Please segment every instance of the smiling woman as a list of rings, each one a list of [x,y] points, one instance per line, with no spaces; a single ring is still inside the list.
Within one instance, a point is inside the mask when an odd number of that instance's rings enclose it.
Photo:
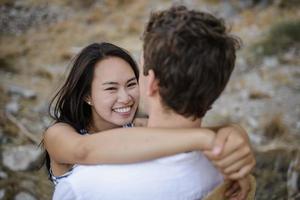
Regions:
[[[133,70],[128,63],[124,60],[118,57],[111,56],[99,62],[95,66],[94,76],[91,87],[91,93],[86,99],[91,103],[92,107],[92,113],[93,119],[97,119],[93,123],[97,130],[100,130],[104,128],[110,128],[112,123],[115,125],[121,126],[128,123],[131,123],[137,109],[139,98],[139,90],[137,80]],[[102,121],[102,124],[96,123]],[[102,120],[98,119],[102,117]]]
[[[71,70],[65,83],[51,101],[49,111],[53,108],[53,113],[49,112],[51,117],[55,120],[54,125],[48,128],[44,135],[43,141],[46,149],[46,166],[50,173],[50,177],[54,182],[60,178],[53,175],[55,174],[65,176],[69,171],[74,163],[82,163],[82,159],[85,154],[85,146],[78,148],[78,143],[82,144],[82,138],[78,136],[88,133],[90,134],[105,130],[119,127],[131,123],[136,112],[139,98],[139,92],[137,80],[139,74],[137,64],[126,51],[119,47],[109,43],[95,43],[88,46],[81,51],[75,59]]]
[[[102,108],[94,108],[99,107],[98,103],[104,102],[108,97],[109,92],[105,91],[106,90],[111,91],[117,88],[116,85],[121,83],[123,76],[126,76],[137,80],[139,75],[137,64],[135,62],[127,52],[121,48],[109,43],[103,43],[99,44],[95,43],[88,46],[81,51],[75,59],[73,66],[64,85],[61,88],[52,100],[49,107],[54,106],[54,113],[50,115],[58,122],[63,122],[69,124],[77,130],[94,128],[98,131],[109,128],[107,127],[94,127],[94,122],[98,120],[93,119]],[[106,87],[107,84],[114,82],[113,87]],[[136,88],[136,93],[135,97],[138,101],[138,88]],[[104,109],[111,109],[112,104]],[[110,128],[118,126],[110,124]],[[120,75],[119,72],[113,70],[118,70],[122,73]]]

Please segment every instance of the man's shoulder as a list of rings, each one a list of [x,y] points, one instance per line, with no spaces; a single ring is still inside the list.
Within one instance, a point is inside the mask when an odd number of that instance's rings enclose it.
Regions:
[[[76,189],[74,189],[73,184],[67,179],[65,179],[61,181],[56,185],[52,200],[60,200],[62,199],[67,200],[71,200],[76,199],[76,192],[75,194]]]
[[[181,153],[172,155],[170,156],[159,158],[153,161],[155,161],[161,163],[179,163],[183,163],[183,164],[187,162],[188,161],[195,161],[199,160],[202,156],[202,154],[200,152],[196,151],[191,151],[189,152]]]

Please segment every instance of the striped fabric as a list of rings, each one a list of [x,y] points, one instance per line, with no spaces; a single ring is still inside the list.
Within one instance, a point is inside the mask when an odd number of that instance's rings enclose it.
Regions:
[[[62,179],[69,176],[71,173],[72,175],[72,172],[76,165],[72,165],[74,166],[68,171],[62,175],[60,176],[55,176],[53,173],[51,167],[49,171],[51,179],[51,181],[55,184],[53,185],[57,185],[61,179]]]

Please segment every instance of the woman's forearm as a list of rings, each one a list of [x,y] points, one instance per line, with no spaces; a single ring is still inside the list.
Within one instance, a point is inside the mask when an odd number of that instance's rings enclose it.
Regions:
[[[189,151],[200,150],[206,150],[211,148],[215,134],[211,130],[205,129],[174,129],[152,128],[120,128],[101,132],[84,137],[80,145],[83,152],[81,162],[81,164],[100,164],[98,163],[106,164],[129,163],[139,162]]]

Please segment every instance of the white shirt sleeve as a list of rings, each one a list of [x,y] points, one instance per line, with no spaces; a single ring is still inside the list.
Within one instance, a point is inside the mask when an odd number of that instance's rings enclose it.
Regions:
[[[61,181],[60,183],[56,185],[52,200],[75,200],[76,198],[76,196],[71,184],[69,182],[65,181]]]

